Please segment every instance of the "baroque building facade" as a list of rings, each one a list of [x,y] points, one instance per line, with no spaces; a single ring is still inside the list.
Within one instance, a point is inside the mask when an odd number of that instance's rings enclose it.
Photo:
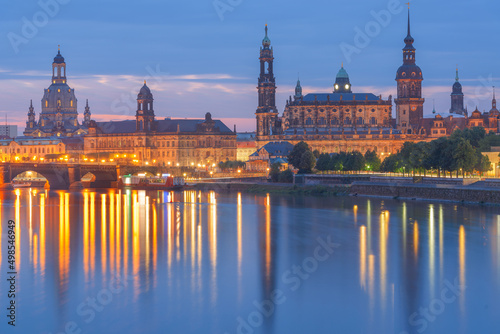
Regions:
[[[87,102],[84,115],[84,120],[82,124],[79,124],[77,106],[78,102],[75,95],[75,90],[68,86],[66,72],[66,62],[59,49],[57,54],[52,64],[52,77],[51,84],[48,88],[44,90],[44,95],[41,101],[41,112],[37,121],[34,107],[31,100],[28,114],[28,118],[24,132],[24,136],[33,137],[64,137],[81,136],[88,133],[88,125],[91,119],[90,109]]]
[[[213,120],[210,113],[206,113],[205,119],[159,119],[155,116],[153,95],[145,81],[137,97],[137,108],[135,119],[113,122],[97,122],[92,119],[89,105],[87,100],[81,125],[78,120],[77,101],[74,90],[67,85],[66,62],[59,50],[52,64],[52,83],[45,91],[42,101],[42,109],[37,122],[33,102],[30,106],[24,136],[0,141],[0,160],[5,161],[47,161],[59,155],[65,155],[62,159],[72,159],[69,155],[74,154],[73,161],[96,161],[85,157],[103,154],[101,157],[120,155],[134,156],[134,161],[140,164],[147,164],[177,167],[206,167],[228,160],[237,160],[236,133],[232,131],[220,120]]]
[[[137,97],[137,108],[135,120],[100,122],[91,121],[89,125],[89,134],[84,137],[84,154],[102,154],[115,155],[128,154],[136,156],[138,162],[145,164],[152,164],[164,166],[197,167],[204,167],[216,165],[219,161],[236,160],[236,133],[232,131],[220,120],[213,120],[210,113],[206,113],[205,119],[173,119],[169,118],[157,119],[153,106],[154,99],[150,89],[145,82]]]
[[[397,96],[394,100],[396,118],[392,118],[392,95],[386,99],[371,93],[354,93],[349,76],[342,65],[336,77],[332,93],[311,93],[303,96],[300,79],[295,88],[295,94],[286,101],[284,111],[280,117],[275,103],[276,89],[276,81],[273,71],[273,51],[266,24],[265,35],[260,52],[261,72],[258,83],[259,106],[256,113],[257,129],[256,141],[258,149],[271,142],[281,142],[286,141],[293,144],[303,141],[307,142],[313,150],[317,150],[321,153],[334,153],[357,150],[363,153],[369,150],[375,150],[381,157],[397,153],[406,141],[428,141],[451,134],[454,130],[482,126],[489,132],[500,133],[500,116],[496,106],[496,99],[493,95],[492,110],[482,113],[477,109],[469,116],[464,105],[464,96],[457,72],[451,95],[451,107],[448,114],[433,113],[432,117],[424,117],[423,112],[424,99],[422,89],[423,76],[421,68],[416,64],[416,49],[413,45],[415,41],[411,34],[410,15],[408,10],[407,34],[404,40],[403,63],[396,72]]]

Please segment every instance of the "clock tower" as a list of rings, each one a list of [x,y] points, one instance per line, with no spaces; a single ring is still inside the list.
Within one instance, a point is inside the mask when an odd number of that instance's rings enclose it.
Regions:
[[[260,50],[260,75],[258,79],[258,108],[256,112],[257,126],[257,139],[266,139],[262,137],[271,135],[275,132],[278,131],[277,124],[278,113],[275,100],[276,94],[276,83],[273,71],[273,50],[271,46],[271,42],[268,36],[268,28],[266,23],[265,30],[265,36],[262,42],[262,46]]]
[[[395,100],[396,106],[396,128],[404,133],[413,134],[417,133],[423,116],[423,105],[425,100],[422,97],[422,84],[423,78],[421,69],[416,64],[415,56],[416,50],[413,45],[414,40],[410,32],[410,14],[408,10],[408,29],[407,36],[404,41],[406,45],[403,50],[403,65],[398,69],[396,78],[397,84],[397,99]]]

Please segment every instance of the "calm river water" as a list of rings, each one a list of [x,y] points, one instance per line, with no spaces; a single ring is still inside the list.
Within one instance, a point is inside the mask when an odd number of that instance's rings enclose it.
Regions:
[[[120,191],[116,190],[71,192],[23,190],[0,192],[1,217],[0,284],[1,333],[246,333],[498,333],[500,324],[500,208],[426,202],[343,197],[309,197],[206,192]],[[15,220],[16,329],[7,324],[9,277],[8,246],[8,219]]]

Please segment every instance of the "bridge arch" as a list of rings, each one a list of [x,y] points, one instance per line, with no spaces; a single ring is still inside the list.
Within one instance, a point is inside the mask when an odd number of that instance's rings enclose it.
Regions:
[[[27,170],[29,171],[20,172],[16,175],[12,175],[12,183],[18,183],[25,182],[30,183],[32,187],[50,187],[50,183],[48,179],[42,174],[32,170]]]

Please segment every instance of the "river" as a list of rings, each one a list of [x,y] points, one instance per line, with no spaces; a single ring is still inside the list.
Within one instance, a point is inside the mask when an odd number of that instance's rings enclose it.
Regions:
[[[352,197],[321,197],[188,191],[180,192],[114,190],[73,192],[20,189],[0,192],[1,237],[0,250],[0,277],[9,277],[8,245],[15,244],[15,333],[221,333],[497,333],[500,322],[500,207]],[[1,333],[14,332],[7,323],[9,282],[3,278],[0,285]],[[9,244],[9,229],[16,238]],[[17,223],[11,230],[8,224],[10,219]]]

